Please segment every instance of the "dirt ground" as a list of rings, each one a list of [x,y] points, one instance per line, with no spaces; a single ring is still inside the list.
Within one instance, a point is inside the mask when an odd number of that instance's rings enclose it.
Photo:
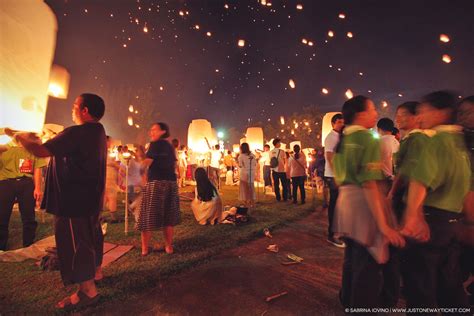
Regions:
[[[98,312],[101,314],[128,315],[132,314],[153,315],[293,315],[344,315],[338,300],[343,253],[343,249],[337,248],[325,241],[327,228],[325,212],[315,212],[305,219],[289,225],[273,232],[273,238],[263,237],[213,258],[209,262],[158,283],[156,287],[136,300],[105,307]],[[301,264],[282,265],[282,262],[291,261],[286,257],[289,252],[305,259]],[[266,302],[265,298],[285,291],[289,293],[270,302]],[[278,244],[279,253],[270,252],[265,248],[271,244]]]

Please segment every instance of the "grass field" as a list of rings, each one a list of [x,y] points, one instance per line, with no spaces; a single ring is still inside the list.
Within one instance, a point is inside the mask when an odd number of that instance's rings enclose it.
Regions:
[[[132,298],[155,286],[159,280],[211,259],[213,256],[227,249],[232,248],[263,235],[263,228],[274,229],[306,216],[314,210],[318,201],[311,198],[311,191],[307,191],[307,205],[295,205],[285,202],[276,202],[274,197],[260,195],[260,200],[251,212],[251,222],[241,226],[226,225],[202,226],[197,224],[190,208],[190,202],[181,202],[182,223],[175,228],[174,248],[176,253],[170,255],[155,252],[146,257],[140,257],[140,233],[132,230],[127,236],[123,231],[123,224],[109,224],[105,241],[113,243],[136,246],[130,252],[104,269],[105,279],[98,285],[101,296],[101,303],[118,301]],[[41,314],[54,313],[56,302],[75,290],[73,286],[65,288],[62,284],[58,271],[46,272],[40,270],[33,260],[18,263],[8,263],[0,262],[0,314],[15,313]],[[21,224],[18,212],[14,212],[10,225],[10,249],[21,246]],[[237,205],[238,187],[225,187],[221,190],[224,205]],[[37,240],[52,234],[52,217],[46,214],[44,223],[39,223]],[[153,235],[154,243],[162,240],[161,231]],[[93,307],[84,312],[95,312]],[[188,187],[186,191],[192,191],[193,187]]]

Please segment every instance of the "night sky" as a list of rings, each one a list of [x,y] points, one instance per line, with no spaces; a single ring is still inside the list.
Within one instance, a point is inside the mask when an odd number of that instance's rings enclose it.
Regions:
[[[216,1],[101,0],[93,1],[71,0],[46,0],[58,18],[58,30],[55,63],[66,67],[72,75],[68,101],[50,98],[46,122],[71,125],[71,107],[75,96],[83,92],[97,93],[103,97],[107,107],[104,122],[108,134],[128,142],[136,141],[139,134],[144,134],[152,121],[169,122],[173,136],[186,141],[187,127],[192,119],[206,118],[219,130],[234,127],[244,132],[247,126],[278,120],[279,116],[301,111],[305,106],[317,106],[321,112],[338,111],[346,99],[345,91],[350,88],[354,94],[366,94],[380,106],[384,100],[391,110],[404,101],[413,100],[434,89],[453,89],[463,96],[474,94],[474,29],[473,25],[474,1],[439,1],[327,0],[266,0],[233,1]],[[133,127],[127,124],[130,104],[134,106]],[[447,34],[450,41],[446,43],[440,40],[440,34]],[[442,62],[443,54],[451,56],[451,63]],[[244,47],[239,46],[239,40],[245,40]],[[296,85],[290,88],[290,78]]]

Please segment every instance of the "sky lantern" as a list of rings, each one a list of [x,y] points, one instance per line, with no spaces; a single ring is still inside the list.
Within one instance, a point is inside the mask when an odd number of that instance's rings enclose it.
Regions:
[[[308,41],[308,46],[312,46],[315,44],[311,41]]]
[[[337,16],[341,19],[345,19],[346,15],[343,13],[341,13]]]
[[[285,124],[285,120],[283,116],[280,116],[280,122],[283,126]]]
[[[323,117],[322,123],[321,142],[321,146],[324,146],[324,141],[329,133],[331,132],[332,128],[331,120],[333,116],[340,113],[341,112],[327,112]]]
[[[289,79],[289,85],[293,90],[295,87],[295,83],[293,79]]]
[[[264,137],[263,133],[263,129],[260,127],[248,127],[246,133],[246,140],[250,147],[251,152],[252,151],[259,150],[263,150]]]
[[[206,34],[209,38],[210,37],[212,36],[212,33],[208,31]]]
[[[189,126],[188,131],[188,147],[195,152],[200,153],[204,153],[209,151],[209,146],[212,146],[213,142],[213,134],[212,127],[210,122],[204,119],[192,120]]]
[[[46,113],[51,69],[56,43],[57,23],[55,15],[49,7],[42,0],[31,0],[29,1],[1,1],[0,10],[0,75],[0,128],[9,127],[16,130],[30,131],[38,133],[42,131]],[[58,82],[55,91],[61,97],[67,93],[67,87]],[[2,142],[9,141],[6,137]]]
[[[353,96],[353,91],[352,93],[351,89],[347,89],[345,93],[345,95],[347,99],[351,99]]]
[[[388,102],[386,101],[382,101],[382,107],[384,108],[388,107]]]
[[[245,45],[245,40],[241,39],[239,39],[238,42],[238,46],[240,47],[244,47]]]
[[[449,64],[452,61],[450,56],[448,54],[444,54],[442,57],[442,61]]]
[[[303,10],[303,5],[301,4],[297,4],[296,9],[299,10]]]
[[[238,144],[234,144],[233,147],[233,152],[237,154],[238,153],[240,152],[240,145]]]
[[[127,122],[129,126],[133,126],[134,125],[133,118],[132,116],[128,116]]]
[[[347,37],[349,38],[353,38],[353,33],[351,32],[347,32]]]
[[[307,44],[308,42],[308,40],[304,38],[303,37],[302,42],[303,44]]]
[[[69,88],[70,76],[69,72],[63,67],[58,65],[53,65],[51,69],[50,77],[48,87],[48,95],[56,98],[63,99],[67,99],[68,92]]]
[[[321,92],[324,94],[328,94],[329,92],[330,91],[326,88],[322,88]]]
[[[328,30],[328,36],[330,37],[334,37],[334,33],[331,29],[329,32]]]
[[[134,108],[133,105],[130,105],[129,108],[129,112],[133,113],[134,112]]]
[[[446,43],[450,42],[450,39],[448,35],[444,34],[440,34],[439,40],[444,43]]]

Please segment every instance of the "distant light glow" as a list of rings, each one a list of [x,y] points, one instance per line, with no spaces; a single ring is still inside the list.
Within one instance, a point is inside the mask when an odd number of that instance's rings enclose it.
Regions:
[[[331,29],[329,32],[328,30],[328,36],[330,37],[334,37],[334,33]]]
[[[341,13],[337,16],[341,19],[345,19],[346,17],[347,16],[343,13]]]
[[[440,41],[444,43],[446,43],[450,42],[450,40],[449,36],[445,34],[441,34],[439,38]]]
[[[321,92],[324,94],[328,94],[329,92],[330,91],[326,88],[322,88]]]
[[[449,64],[449,62],[450,64],[452,60],[450,56],[446,54],[445,53],[442,57],[442,61]]]
[[[349,99],[353,98],[353,91],[352,93],[351,89],[347,89],[345,93],[346,98]]]
[[[239,39],[238,42],[238,46],[240,47],[244,47],[245,45],[245,40],[241,39]]]
[[[296,9],[299,10],[303,10],[303,5],[301,4],[297,4]]]

